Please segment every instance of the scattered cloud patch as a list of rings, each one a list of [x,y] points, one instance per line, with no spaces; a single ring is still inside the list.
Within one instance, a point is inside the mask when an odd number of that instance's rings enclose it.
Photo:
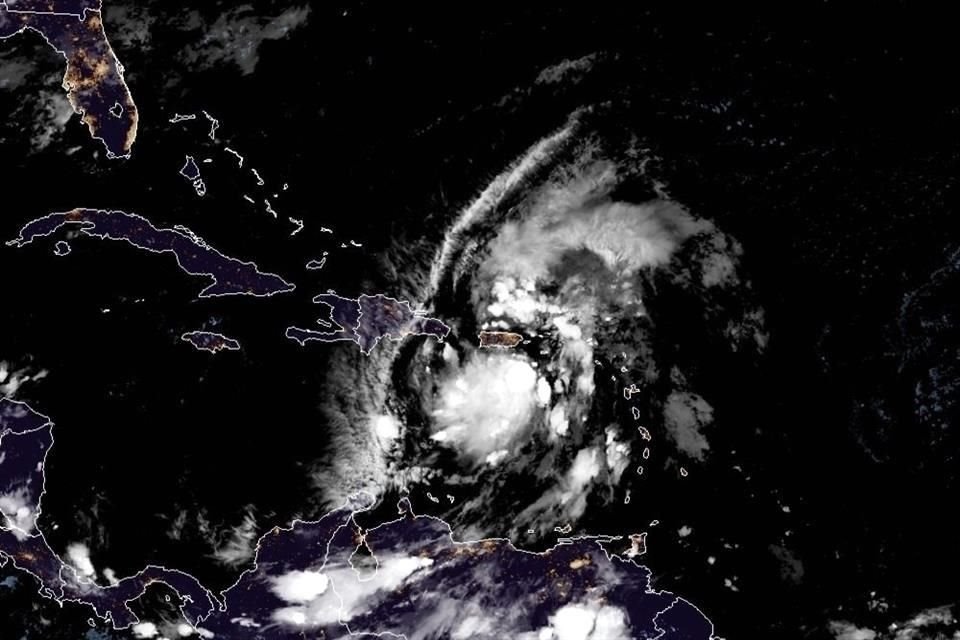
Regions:
[[[28,488],[22,486],[0,495],[0,513],[3,517],[3,523],[5,527],[10,529],[18,539],[24,539],[32,535],[35,528],[36,514],[36,501]]]
[[[606,266],[614,272],[627,275],[645,267],[658,267],[666,264],[683,241],[694,234],[713,230],[713,224],[695,218],[679,205],[671,201],[659,200],[639,205],[617,202],[609,202],[558,211],[551,208],[537,211],[523,221],[505,223],[490,248],[490,253],[482,268],[493,273],[537,280],[546,279],[550,271],[569,251],[586,250],[600,257]]]
[[[859,628],[851,623],[843,621],[830,623],[830,629],[834,636],[835,640],[873,640],[877,637],[877,633],[872,630],[864,628]]]
[[[433,564],[432,559],[399,555],[378,556],[379,563],[378,570],[372,577],[361,579],[350,565],[325,570],[323,574],[311,572],[296,572],[282,583],[274,583],[274,592],[288,602],[296,604],[275,610],[272,615],[274,622],[293,627],[314,627],[330,625],[342,621],[346,621],[368,612],[376,606],[378,591],[390,592],[395,590],[412,574]]]
[[[679,450],[691,457],[699,460],[703,458],[710,445],[702,432],[703,428],[711,424],[713,420],[713,408],[700,396],[694,393],[686,392],[673,392],[668,397],[664,407],[664,421],[668,432],[671,436]]]
[[[228,539],[224,544],[215,550],[214,557],[223,564],[235,567],[250,561],[253,557],[257,534],[257,523],[253,514],[249,512],[244,515],[242,523],[231,530]]]
[[[549,625],[539,630],[536,634],[523,634],[524,639],[537,640],[629,640],[633,637],[624,611],[620,608],[594,603],[573,603],[560,608],[549,620]]]
[[[195,67],[211,68],[228,62],[237,66],[244,75],[252,74],[258,65],[260,48],[265,41],[283,39],[291,32],[306,24],[310,11],[309,5],[291,7],[272,17],[257,15],[252,5],[245,4],[221,14],[216,21],[204,28],[202,38],[195,44],[185,49],[183,55],[187,63]]]
[[[593,67],[597,59],[597,54],[591,54],[580,58],[564,60],[541,71],[536,80],[536,84],[575,84],[580,82],[583,78]]]
[[[603,455],[597,447],[588,447],[578,451],[570,468],[562,479],[522,512],[517,518],[524,522],[537,521],[541,529],[549,530],[553,523],[560,521],[569,522],[578,520],[586,509],[591,483],[602,473]]]
[[[0,90],[9,90],[16,89],[28,83],[28,77],[33,69],[33,65],[22,59],[9,59],[5,56],[0,55]]]
[[[40,370],[35,373],[31,373],[30,369],[26,367],[22,367],[18,369],[13,369],[9,363],[0,360],[0,396],[14,398],[23,385],[32,381],[37,381],[46,377],[48,373],[47,370]]]

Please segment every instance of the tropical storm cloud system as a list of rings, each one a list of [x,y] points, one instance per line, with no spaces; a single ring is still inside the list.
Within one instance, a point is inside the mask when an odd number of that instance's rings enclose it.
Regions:
[[[952,508],[960,498],[960,318],[960,239],[955,182],[960,172],[960,99],[951,82],[951,19],[904,6],[854,8],[825,3],[749,10],[658,5],[447,6],[215,1],[173,6],[153,0],[0,0],[0,151],[5,177],[0,219],[0,640],[250,639],[567,640],[930,640],[960,637],[960,554]]]

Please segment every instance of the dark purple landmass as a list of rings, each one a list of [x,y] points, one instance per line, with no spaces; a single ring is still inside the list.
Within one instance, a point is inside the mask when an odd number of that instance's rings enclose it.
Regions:
[[[219,601],[190,574],[151,565],[135,575],[122,579],[114,586],[103,586],[79,576],[74,568],[66,563],[51,549],[43,536],[22,538],[7,530],[0,529],[0,556],[7,556],[16,568],[31,574],[38,580],[40,593],[61,602],[72,601],[90,606],[98,617],[105,621],[111,621],[115,628],[126,628],[139,620],[127,604],[143,595],[148,585],[162,583],[171,588],[180,599],[180,609],[185,619],[194,624],[219,607]]]
[[[65,241],[56,241],[54,248],[54,254],[61,257],[68,255],[71,251],[70,245]]]
[[[66,568],[65,564],[51,549],[43,536],[27,537],[19,536],[10,530],[0,527],[0,556],[9,558],[13,566],[34,576],[39,583],[38,590],[41,594],[54,599],[60,599],[63,594],[62,574]]]
[[[67,14],[82,17],[86,11],[101,11],[102,0],[5,0],[1,4],[5,4],[10,12],[27,12]]]
[[[407,502],[402,501],[403,517],[367,530],[360,528],[350,508],[339,509],[316,523],[296,523],[291,530],[275,530],[262,539],[254,568],[224,593],[226,609],[203,621],[201,626],[216,636],[241,640],[313,637],[341,637],[345,632],[396,637],[451,637],[466,618],[473,616],[486,627],[482,637],[514,638],[526,633],[534,637],[550,625],[556,612],[566,606],[610,607],[623,617],[628,637],[701,640],[712,638],[712,624],[699,610],[670,592],[652,590],[649,569],[605,552],[594,537],[577,538],[541,554],[519,551],[504,539],[456,543],[447,524],[435,518],[413,515]],[[330,581],[310,594],[284,592],[285,581],[311,576]]]
[[[0,438],[7,433],[20,434],[35,430],[51,422],[49,418],[35,411],[25,403],[2,397],[0,401]]]
[[[39,581],[39,592],[58,601],[71,600],[90,605],[101,619],[111,620],[118,629],[138,622],[126,602],[139,598],[150,584],[165,583],[181,597],[181,610],[187,620],[194,623],[214,610],[219,604],[215,597],[191,576],[182,572],[154,566],[149,566],[137,574],[120,580],[116,585],[107,587],[93,583],[89,578],[81,576],[51,549],[39,528],[35,527],[35,515],[39,513],[44,483],[44,461],[53,443],[53,423],[24,404],[1,398],[0,403],[0,493],[0,507],[13,500],[13,513],[4,512],[0,524],[0,557],[9,558],[15,567],[31,574]]]
[[[331,293],[316,295],[314,303],[325,305],[329,311],[329,320],[318,321],[323,325],[331,324],[335,327],[326,331],[289,327],[285,336],[304,345],[309,341],[332,342],[348,341],[356,343],[367,356],[384,337],[399,341],[408,335],[426,335],[442,340],[449,334],[450,328],[439,320],[427,317],[419,312],[412,310],[409,303],[378,294],[373,296],[363,295],[355,299],[342,297]]]
[[[318,319],[320,325],[337,327],[329,331],[319,331],[290,327],[286,331],[286,337],[298,341],[302,346],[311,340],[327,342],[335,342],[342,341],[359,342],[355,331],[359,323],[360,313],[359,300],[341,297],[334,294],[321,294],[313,298],[313,303],[325,305],[328,309],[328,320]]]
[[[185,162],[179,173],[189,181],[193,181],[200,177],[200,170],[192,156],[186,156]]]
[[[199,350],[207,351],[213,353],[223,350],[237,351],[241,349],[241,345],[237,340],[230,338],[218,333],[205,331],[191,331],[181,335],[181,340],[187,342]]]
[[[13,530],[24,536],[34,536],[38,534],[35,528],[35,521],[39,511],[40,502],[44,487],[44,476],[43,465],[46,454],[53,442],[52,433],[52,424],[49,423],[34,430],[21,433],[10,433],[0,436],[0,452],[4,455],[0,467],[0,526]]]
[[[400,500],[398,519],[364,530],[355,516],[375,505],[373,497],[362,492],[315,522],[296,521],[290,528],[275,528],[259,539],[254,566],[218,597],[187,573],[153,565],[108,587],[94,583],[92,576],[82,576],[51,549],[40,530],[31,536],[8,526],[0,526],[0,557],[36,578],[39,593],[58,602],[76,602],[91,607],[98,617],[121,629],[140,621],[128,605],[140,599],[151,584],[165,584],[180,600],[180,610],[186,621],[213,637],[235,640],[287,640],[355,634],[450,638],[468,621],[483,628],[482,637],[514,638],[526,634],[533,638],[552,631],[558,612],[569,606],[618,619],[623,637],[675,640],[711,640],[714,626],[693,604],[669,592],[653,590],[649,569],[605,549],[627,544],[620,537],[590,536],[567,539],[544,553],[521,552],[505,539],[456,542],[448,525],[437,518],[415,515],[406,499]],[[52,423],[23,404],[1,399],[0,486],[16,486],[35,470],[39,471],[52,443]]]
[[[111,620],[115,628],[124,628],[136,623],[138,619],[126,604],[143,596],[147,587],[153,584],[164,584],[174,591],[180,599],[180,610],[188,622],[194,625],[219,607],[219,601],[191,575],[178,571],[156,566],[149,566],[136,574],[121,580],[115,585],[106,587],[78,579],[71,567],[66,567],[62,573],[62,599],[83,603],[93,608],[99,618]]]
[[[123,68],[109,44],[104,31],[98,2],[87,0],[9,0],[0,3],[0,40],[30,30],[38,32],[67,61],[63,84],[73,109],[87,126],[92,137],[102,142],[111,158],[129,156],[137,134],[138,120],[137,108],[123,77]]]
[[[30,222],[21,229],[19,237],[6,243],[11,246],[22,247],[41,237],[47,236],[65,227],[76,229],[84,235],[104,239],[124,241],[140,249],[156,253],[172,253],[181,269],[191,275],[209,277],[213,282],[197,295],[201,298],[232,295],[268,296],[293,290],[295,286],[274,274],[261,272],[256,264],[225,256],[187,229],[179,227],[173,229],[156,227],[142,216],[125,212],[90,209],[75,209],[64,213],[53,213]]]

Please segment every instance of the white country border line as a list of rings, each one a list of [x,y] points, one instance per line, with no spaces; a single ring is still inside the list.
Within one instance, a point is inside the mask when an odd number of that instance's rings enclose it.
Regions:
[[[545,557],[560,547],[572,545],[577,542],[594,541],[610,562],[617,561],[650,571],[648,567],[637,562],[632,558],[624,558],[617,554],[611,554],[599,543],[621,540],[624,536],[596,535],[584,535],[558,539],[557,543],[543,551],[530,551],[517,547],[510,538],[490,537],[471,540],[455,540],[451,526],[443,519],[435,516],[416,514],[408,497],[402,497],[397,504],[400,517],[364,530],[355,521],[355,514],[370,510],[374,505],[368,505],[351,513],[349,521],[338,527],[329,538],[323,564],[317,571],[322,573],[327,563],[332,540],[342,528],[351,524],[362,533],[362,544],[366,544],[366,539],[369,534],[382,527],[399,523],[406,519],[407,513],[414,518],[428,518],[437,522],[447,529],[447,537],[454,546],[474,546],[489,542],[506,545],[511,551],[536,557]],[[721,640],[714,635],[714,623],[697,607],[683,598],[670,591],[653,589],[650,582],[652,571],[647,575],[645,594],[673,597],[673,601],[654,616],[653,623],[656,629],[660,631],[659,638],[666,632],[656,624],[656,618],[670,609],[681,601],[693,607],[710,625],[710,640]],[[408,640],[406,634],[396,634],[392,632],[356,632],[350,629],[349,623],[342,619],[343,609],[343,601],[336,589],[335,581],[331,580],[330,585],[341,604],[340,609],[339,622],[351,636],[393,637]],[[369,581],[376,577],[379,570],[379,560],[373,575],[365,580]]]
[[[6,9],[6,11],[10,13],[30,15],[46,15],[59,16],[76,17],[82,21],[88,12],[99,13],[102,11],[102,0],[99,1],[96,8],[84,7],[82,13],[64,12],[33,10],[25,10],[15,8],[11,9],[5,0],[0,0],[0,8]]]
[[[0,397],[0,399],[23,407],[45,421],[42,425],[35,428],[20,432],[9,430],[0,432],[0,447],[5,437],[11,435],[25,435],[38,432],[42,430],[49,430],[51,442],[41,462],[41,474],[42,480],[40,493],[37,498],[36,510],[33,516],[33,527],[35,533],[28,532],[10,522],[5,514],[0,522],[0,529],[12,532],[19,532],[29,538],[42,538],[42,533],[39,527],[39,521],[42,511],[42,501],[46,491],[46,474],[45,476],[47,458],[54,444],[54,438],[53,431],[54,423],[48,416],[35,411],[27,403],[14,400],[8,397]]]
[[[397,504],[400,517],[380,524],[364,531],[356,522],[356,515],[376,506],[376,497],[369,492],[361,491],[345,499],[341,506],[316,520],[294,519],[288,527],[275,527],[258,538],[255,550],[253,566],[242,572],[233,584],[221,591],[219,599],[191,574],[159,565],[149,565],[131,578],[153,569],[183,576],[195,582],[207,597],[208,611],[193,620],[185,612],[186,605],[194,603],[189,595],[184,595],[172,585],[161,578],[152,580],[166,585],[181,598],[180,614],[195,628],[217,610],[227,612],[226,602],[229,592],[240,584],[245,576],[259,570],[258,560],[263,541],[269,536],[284,531],[290,532],[300,525],[315,525],[328,517],[332,517],[339,511],[350,510],[349,515],[343,515],[344,520],[330,533],[326,541],[323,561],[318,570],[321,574],[328,565],[332,541],[342,529],[349,526],[363,532],[362,544],[366,544],[367,535],[381,528],[402,522],[407,516],[428,518],[441,524],[446,530],[451,544],[455,546],[476,545],[488,542],[504,544],[513,552],[543,557],[560,547],[580,541],[595,541],[609,561],[617,560],[641,568],[646,568],[632,559],[625,559],[616,554],[611,554],[599,543],[620,540],[622,536],[598,535],[559,539],[557,543],[544,551],[535,552],[517,548],[510,539],[494,537],[460,541],[454,539],[452,527],[443,519],[433,516],[416,514],[408,497],[401,498]],[[41,582],[40,595],[60,602],[75,602],[89,606],[100,619],[108,621],[115,629],[127,628],[140,623],[140,619],[127,605],[143,596],[146,590],[145,584],[136,596],[123,601],[135,622],[118,628],[109,612],[101,614],[93,603],[74,597],[64,597],[62,587],[59,596]],[[652,622],[661,635],[666,632],[657,625],[657,618],[681,601],[695,609],[709,623],[713,639],[713,623],[698,607],[671,592],[652,590],[648,573],[645,593],[673,596],[671,604],[657,613]],[[406,634],[359,632],[353,632],[343,618],[343,600],[337,591],[335,581],[331,581],[331,587],[340,602],[338,620],[351,636],[365,636],[407,638]],[[54,447],[53,422],[46,416],[34,411],[25,403],[11,401],[22,405],[47,421],[42,426],[19,433],[31,433],[45,428],[50,429],[51,443],[44,456]],[[61,563],[60,576],[65,568],[78,577],[74,568],[66,564],[57,554],[52,553]],[[373,580],[379,572],[379,559],[373,554],[377,565],[372,576],[365,580]],[[41,493],[40,502],[45,493],[45,466],[43,470],[44,489]],[[43,542],[49,549],[49,545],[38,527]],[[359,580],[360,576],[351,563],[351,567]],[[27,569],[18,567],[28,573],[40,578]]]
[[[397,343],[401,342],[407,338],[413,336],[421,336],[432,337],[442,344],[449,335],[451,331],[450,327],[438,319],[428,316],[426,310],[419,310],[412,305],[409,300],[401,300],[390,297],[384,294],[363,294],[357,298],[358,306],[360,297],[365,297],[372,298],[381,297],[396,304],[406,306],[413,315],[415,320],[420,319],[435,320],[441,324],[447,331],[440,337],[430,333],[409,331],[395,337],[388,333],[377,336],[370,348],[365,351],[361,346],[360,350],[365,357],[370,355],[375,347],[385,338]],[[361,319],[363,314],[363,309],[361,304],[360,307]],[[361,323],[358,322],[358,330]]]
[[[422,336],[433,338],[442,344],[450,334],[451,328],[440,320],[429,316],[428,311],[416,309],[408,300],[401,300],[382,294],[362,294],[356,298],[347,298],[339,295],[331,290],[324,294],[319,294],[313,298],[313,303],[327,306],[331,311],[335,308],[330,304],[318,299],[324,295],[333,296],[341,300],[355,303],[359,311],[356,325],[350,329],[353,337],[348,335],[335,339],[325,339],[324,332],[318,332],[293,326],[288,327],[285,333],[286,337],[299,343],[302,348],[310,341],[330,343],[349,341],[356,344],[363,355],[368,357],[385,337],[395,343],[403,342],[407,337]],[[407,331],[395,336],[389,333],[377,336],[368,350],[359,345],[359,329],[362,324],[363,314],[363,308],[359,301],[361,297],[375,298],[379,297],[410,309],[414,319],[436,320],[447,330],[441,337],[432,333],[412,331]],[[298,329],[310,334],[304,337],[294,337],[289,334],[292,329]],[[334,322],[343,331],[347,331],[346,327]]]
[[[220,604],[212,591],[202,585],[195,577],[188,573],[180,570],[168,568],[162,565],[149,564],[135,574],[120,579],[120,581],[134,578],[151,570],[157,570],[169,574],[177,574],[192,580],[204,590],[208,600],[208,612],[194,620],[186,613],[185,608],[195,602],[190,596],[182,593],[173,585],[163,578],[153,578],[148,582],[144,582],[139,592],[134,596],[123,601],[124,607],[131,615],[133,622],[125,625],[118,625],[109,611],[101,613],[93,602],[77,597],[67,597],[63,595],[56,599],[58,604],[73,603],[88,606],[100,620],[109,623],[113,630],[125,630],[144,622],[128,605],[145,596],[148,586],[161,584],[173,591],[181,601],[178,609],[182,617],[194,628],[204,619],[217,610]],[[76,573],[76,569],[63,562],[61,569],[61,574],[65,570],[72,571],[82,585],[83,581]],[[117,584],[106,587],[95,585],[102,591],[116,588]]]
[[[124,600],[124,606],[136,622],[119,628],[115,623],[110,612],[101,613],[93,603],[77,597],[66,597],[63,585],[46,585],[41,577],[26,567],[19,565],[15,558],[0,551],[0,559],[9,560],[16,569],[34,577],[40,586],[37,592],[42,597],[52,600],[61,606],[68,601],[88,606],[99,619],[109,623],[114,630],[126,629],[140,622],[139,616],[126,605],[143,596],[149,584],[145,583],[138,594],[132,598]],[[61,580],[64,571],[72,572],[78,583],[82,584],[87,581],[80,578],[75,568],[67,563],[53,550],[40,527],[39,519],[42,509],[42,501],[46,493],[46,460],[55,445],[54,422],[46,415],[34,410],[29,404],[6,397],[0,399],[23,406],[32,413],[45,420],[43,425],[23,432],[5,431],[0,434],[0,439],[9,434],[24,434],[33,433],[42,429],[49,429],[51,441],[44,455],[41,471],[43,480],[43,487],[38,500],[35,524],[37,532],[32,538],[39,538],[60,564],[58,571]],[[191,574],[177,569],[171,569],[161,565],[149,564],[135,574],[120,579],[120,581],[131,579],[152,569],[171,574],[178,574],[195,582],[206,594],[210,607],[207,614],[191,624],[195,625],[210,615],[220,604],[215,595]],[[190,618],[183,609],[194,601],[189,595],[181,594],[179,590],[161,578],[154,578],[150,584],[161,583],[171,589],[181,600],[180,611],[186,621],[190,622]],[[96,585],[101,591],[116,588],[117,584],[106,587]],[[0,529],[11,530],[0,525]]]
[[[340,331],[345,332],[342,337],[334,339],[326,339],[324,333],[292,326],[286,328],[285,337],[299,343],[301,347],[305,347],[307,342],[316,341],[328,343],[343,342],[358,342],[347,331],[351,331],[353,336],[358,336],[357,331],[360,326],[363,313],[359,303],[359,298],[349,298],[336,294],[333,290],[329,290],[324,294],[318,294],[312,299],[312,303],[327,306],[330,310],[330,323],[340,328]],[[328,302],[318,299],[325,295],[331,296],[344,301],[355,303],[358,309],[357,323],[351,329],[340,324],[333,319],[334,306]],[[292,337],[289,332],[294,329],[299,329],[310,334],[305,337]]]

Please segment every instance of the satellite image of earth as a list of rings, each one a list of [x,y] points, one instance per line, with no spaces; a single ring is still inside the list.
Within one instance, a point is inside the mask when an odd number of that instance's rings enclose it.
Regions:
[[[3,169],[0,244],[0,640],[238,639],[773,640],[924,640],[960,638],[960,248],[960,94],[955,87],[955,20],[900,3],[866,8],[822,2],[753,10],[660,3],[534,5],[331,4],[297,1],[0,0],[0,159]]]

